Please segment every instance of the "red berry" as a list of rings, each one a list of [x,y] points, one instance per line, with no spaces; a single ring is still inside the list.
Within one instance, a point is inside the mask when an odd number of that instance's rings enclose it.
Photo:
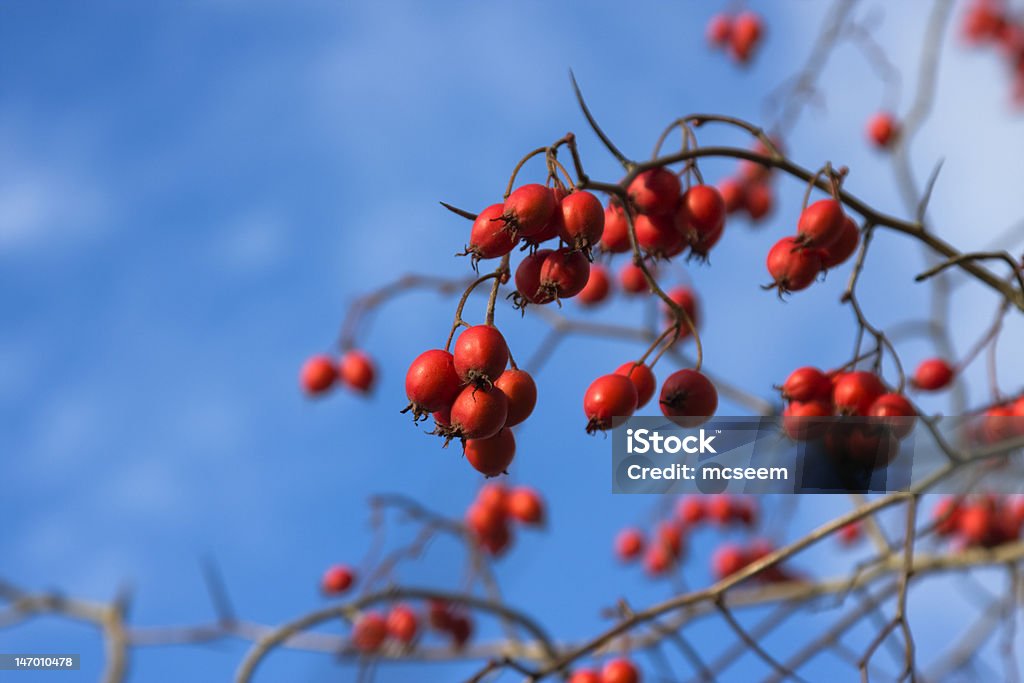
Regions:
[[[605,222],[604,210],[599,200],[591,193],[584,191],[576,191],[566,196],[561,203],[563,222],[560,237],[572,248],[587,252],[600,241],[603,234]]]
[[[880,148],[888,148],[895,141],[899,127],[893,115],[888,112],[878,112],[869,119],[867,126],[867,134],[870,141],[876,146]]]
[[[508,369],[503,372],[495,382],[495,386],[505,394],[508,400],[508,408],[505,426],[510,427],[520,424],[530,416],[536,404],[537,396],[537,387],[532,377],[528,372],[518,369]]]
[[[511,546],[512,538],[512,532],[510,526],[506,523],[502,523],[500,526],[495,528],[491,532],[477,537],[477,541],[480,547],[490,555],[494,557],[499,557]]]
[[[732,497],[726,494],[717,494],[710,496],[706,506],[706,511],[709,518],[716,523],[723,526],[729,524],[733,519],[733,511],[734,507]]]
[[[843,231],[846,217],[841,204],[836,199],[826,199],[815,202],[803,210],[798,222],[798,228],[797,241],[801,247],[812,248],[825,248],[837,240]]]
[[[745,202],[745,188],[743,183],[733,178],[726,178],[718,183],[718,190],[722,198],[725,209],[728,214],[732,214],[744,206]]]
[[[681,185],[678,176],[668,168],[658,167],[639,173],[631,182],[628,188],[628,195],[633,204],[641,214],[669,214],[674,210],[680,195]]]
[[[801,367],[791,373],[780,388],[782,396],[785,400],[801,402],[816,401],[830,401],[833,387],[831,379],[819,369],[812,367]]]
[[[667,258],[677,255],[683,251],[687,244],[685,238],[676,228],[675,216],[671,214],[642,214],[637,216],[634,225],[638,245],[643,251],[656,257]]]
[[[747,63],[753,55],[760,42],[763,30],[762,21],[757,14],[748,11],[742,13],[735,18],[732,24],[729,44],[734,59],[742,64]]]
[[[556,207],[555,198],[550,189],[542,185],[536,184],[529,184],[520,187],[511,193],[504,203],[501,218],[505,226],[513,235],[527,237],[534,235],[542,231],[547,225]]]
[[[317,395],[329,390],[338,377],[337,369],[332,359],[325,355],[317,355],[308,359],[302,367],[300,375],[300,383],[304,391],[310,395]]]
[[[448,630],[451,636],[455,649],[460,650],[465,646],[472,637],[473,625],[469,618],[465,615],[457,614],[452,617]]]
[[[732,21],[731,17],[725,14],[716,14],[710,20],[707,27],[707,38],[710,44],[714,47],[723,47],[729,42],[732,26]]]
[[[482,485],[477,495],[476,501],[482,505],[495,508],[500,511],[504,511],[506,503],[508,491],[503,484],[494,482],[489,482]]]
[[[513,231],[506,228],[501,219],[504,209],[502,204],[494,204],[482,210],[472,224],[469,243],[466,248],[464,254],[471,255],[474,265],[480,260],[497,258],[510,253],[519,241],[517,234]]]
[[[477,387],[469,384],[460,393],[453,403],[450,414],[450,428],[446,431],[445,436],[467,439],[486,439],[495,435],[504,427],[507,418],[508,402],[506,395],[497,387]]]
[[[577,299],[581,305],[589,307],[600,303],[607,299],[610,291],[610,280],[606,269],[600,265],[591,265],[590,270],[589,277],[585,286],[579,293]]]
[[[683,551],[683,529],[677,520],[665,520],[658,524],[656,531],[655,540],[656,544],[661,546],[674,559],[678,559],[681,555]]]
[[[721,229],[724,223],[726,211],[724,199],[717,189],[712,186],[704,185],[695,185],[683,193],[677,212],[677,227],[682,230],[691,244],[699,243],[701,239]]]
[[[621,269],[619,275],[620,282],[625,292],[629,294],[638,294],[650,292],[649,285],[641,268],[633,263],[627,263]]]
[[[716,580],[721,580],[742,570],[747,564],[747,559],[746,554],[740,546],[733,544],[727,544],[718,548],[715,552],[712,558],[712,569]]]
[[[329,595],[335,595],[343,593],[351,587],[355,580],[355,575],[353,570],[346,565],[334,565],[326,570],[321,581],[321,589],[324,594]]]
[[[663,383],[659,401],[663,415],[673,418],[675,423],[685,427],[696,427],[704,422],[716,412],[718,401],[717,391],[711,382],[700,372],[690,369],[682,369],[669,376]]]
[[[667,548],[661,544],[655,543],[648,547],[643,558],[643,567],[648,576],[652,577],[657,577],[667,572],[673,563],[673,559]]]
[[[743,196],[744,202],[743,206],[749,215],[752,221],[756,222],[766,217],[773,209],[774,200],[771,188],[766,182],[755,182],[746,186]]]
[[[569,679],[568,683],[602,683],[601,677],[596,671],[588,669],[580,669],[573,672]]]
[[[620,560],[628,562],[637,558],[643,551],[645,545],[643,533],[637,529],[633,528],[622,529],[616,538],[615,547],[616,553]]]
[[[668,297],[676,304],[684,310],[695,329],[699,323],[698,306],[696,294],[690,287],[680,286],[672,289],[667,293]],[[691,332],[690,327],[685,320],[681,318],[679,334],[681,339],[690,336]],[[666,303],[663,307],[664,312],[669,323],[675,323],[675,313]]]
[[[621,205],[612,201],[605,210],[604,217],[604,230],[600,243],[603,251],[610,253],[621,253],[629,251],[631,247],[629,239],[627,218]]]
[[[777,288],[780,294],[788,293],[805,289],[813,283],[821,269],[821,259],[817,250],[811,249],[802,249],[797,238],[787,237],[778,241],[769,251],[766,262],[769,273],[773,278],[773,282],[767,288]]]
[[[379,612],[364,612],[356,621],[353,627],[352,638],[353,643],[358,650],[364,653],[372,653],[379,649],[388,635],[387,621]]]
[[[838,540],[842,545],[847,546],[855,544],[862,536],[862,525],[858,520],[847,524],[841,527],[838,532]]]
[[[515,441],[511,429],[503,428],[494,436],[484,439],[470,439],[465,442],[465,457],[476,470],[488,477],[493,477],[504,473],[515,457]]]
[[[425,351],[413,361],[407,373],[405,385],[408,398],[415,417],[419,419],[429,413],[447,410],[461,390],[461,380],[456,372],[453,356],[449,352],[439,349]]]
[[[872,470],[888,466],[898,455],[900,443],[891,430],[881,429],[874,425],[841,421],[830,424],[824,433],[824,446],[827,453],[841,467],[851,467]]]
[[[537,233],[524,237],[523,241],[528,245],[535,246],[547,241],[557,238],[563,228],[563,217],[561,209],[561,201],[566,195],[565,191],[560,188],[551,188],[551,192],[555,207],[545,227]]]
[[[503,373],[508,362],[509,354],[506,342],[500,331],[491,325],[476,325],[465,330],[458,336],[453,353],[454,366],[459,378],[464,382],[470,382],[480,385],[490,385]]]
[[[940,358],[931,358],[920,363],[915,372],[912,381],[913,386],[924,391],[938,391],[947,387],[952,381],[954,374],[954,369],[944,360]]]
[[[549,249],[541,249],[525,257],[517,268],[515,275],[515,281],[517,292],[525,302],[537,304],[544,304],[553,300],[551,293],[541,288],[541,270],[547,257],[554,252]]]
[[[940,536],[947,536],[951,534],[959,527],[962,508],[960,501],[956,498],[950,496],[940,500],[933,510],[932,514],[932,518],[935,524],[935,531]]]
[[[539,494],[533,489],[526,487],[518,487],[511,491],[507,499],[507,507],[509,515],[523,524],[534,526],[541,525],[544,520],[544,504]]]
[[[804,441],[820,437],[828,426],[828,422],[822,420],[833,415],[831,403],[820,400],[804,402],[794,401],[783,410],[782,427],[789,438],[795,441]]]
[[[985,441],[990,444],[1000,442],[1012,438],[1017,435],[1017,422],[1013,409],[1008,406],[994,406],[985,411],[981,426],[981,433]]]
[[[498,533],[502,527],[507,526],[507,517],[505,508],[486,504],[479,500],[470,505],[465,514],[465,525],[479,538]]]
[[[567,248],[560,248],[547,256],[542,263],[540,271],[540,287],[545,296],[550,296],[550,300],[575,297],[586,286],[590,273],[590,262],[582,252],[571,250]]]
[[[602,375],[593,381],[585,394],[583,404],[585,413],[588,419],[587,432],[591,433],[598,430],[605,430],[611,427],[614,417],[627,417],[632,415],[637,406],[637,393],[635,385],[628,377],[618,374]]]
[[[958,522],[958,530],[961,537],[970,545],[985,545],[991,536],[995,522],[993,511],[983,502],[976,502],[964,506],[960,511]]]
[[[677,507],[677,515],[682,522],[689,525],[697,524],[703,520],[706,512],[704,503],[701,499],[695,496],[688,496],[681,499]]]
[[[874,401],[886,392],[884,385],[875,374],[865,371],[853,371],[844,374],[834,385],[833,394],[833,403],[840,414],[866,416]]]
[[[821,259],[823,269],[827,270],[843,263],[851,257],[859,244],[860,234],[856,224],[850,216],[845,216],[842,229],[835,241],[822,249]]]
[[[363,393],[367,393],[372,389],[375,377],[375,369],[372,361],[368,355],[360,351],[353,350],[343,356],[339,364],[339,375],[343,383]]]
[[[619,658],[610,661],[602,668],[601,683],[640,683],[640,674],[634,665],[628,660]]]
[[[916,412],[911,404],[903,395],[896,393],[888,393],[880,396],[872,403],[866,414],[871,417],[892,418],[885,421],[892,429],[897,438],[902,439],[912,431],[915,423]]]
[[[641,408],[649,402],[656,388],[656,379],[650,367],[642,363],[638,364],[634,362],[627,362],[619,367],[615,374],[627,376],[633,383],[636,389],[637,395],[637,409]]]
[[[386,623],[387,627],[388,635],[397,641],[403,644],[409,644],[414,640],[418,631],[419,621],[415,612],[408,605],[400,604],[393,607],[389,612]]]

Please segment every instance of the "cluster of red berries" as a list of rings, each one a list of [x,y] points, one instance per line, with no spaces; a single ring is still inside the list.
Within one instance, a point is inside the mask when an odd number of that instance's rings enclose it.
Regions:
[[[607,662],[600,671],[593,669],[576,669],[568,679],[568,683],[641,683],[641,672],[629,659],[617,658]]]
[[[1006,497],[985,494],[968,498],[951,496],[941,499],[933,510],[932,516],[937,536],[953,541],[958,548],[981,547],[990,548],[1019,539],[1024,521],[1024,499],[1018,496]]]
[[[771,168],[762,164],[743,159],[738,165],[737,173],[720,181],[717,187],[723,199],[727,214],[732,215],[743,211],[753,224],[766,219],[774,208],[775,200],[772,185],[772,175]],[[764,155],[770,151],[762,141],[757,140],[752,151]],[[774,141],[775,146],[779,147],[778,141]]]
[[[510,523],[515,522],[528,527],[541,527],[545,522],[545,506],[542,498],[536,490],[528,487],[517,487],[509,489],[500,484],[490,483],[482,487],[473,503],[468,508],[465,515],[465,523],[479,545],[487,553],[496,557],[504,553],[509,547],[513,539]]]
[[[977,441],[983,444],[993,444],[1017,437],[1024,437],[1024,396],[1011,402],[995,405],[986,409],[980,419],[973,426],[974,435]]]
[[[1013,80],[1012,99],[1019,106],[1024,105],[1024,21],[1018,16],[1013,16],[1003,0],[972,0],[963,18],[962,30],[965,40],[970,44],[979,46],[986,45],[994,47],[1010,68]]]
[[[745,545],[730,543],[720,546],[714,553],[712,557],[712,572],[717,580],[721,580],[741,571],[748,566],[772,553],[775,549],[769,540],[757,538]],[[774,565],[756,574],[753,579],[762,583],[783,583],[799,580],[799,576],[778,565]]]
[[[506,342],[500,331],[492,325],[477,325],[464,330],[456,340],[454,352],[441,349],[428,350],[414,360],[406,374],[406,392],[410,403],[405,411],[412,411],[417,422],[431,413],[435,422],[434,433],[443,436],[446,442],[458,438],[463,443],[465,457],[473,467],[489,478],[504,473],[515,456],[515,441],[511,429],[527,419],[535,407],[537,396],[536,384],[528,372],[513,367],[508,369],[509,352]]]
[[[357,650],[366,654],[378,652],[390,639],[404,649],[410,647],[420,634],[420,617],[413,608],[405,604],[398,604],[390,608],[386,615],[377,611],[366,611],[357,618],[352,628],[352,643]],[[433,600],[428,602],[427,621],[432,628],[448,637],[453,647],[458,650],[465,646],[471,637],[473,628],[471,619],[467,614],[443,601]]]
[[[589,433],[606,430],[614,426],[614,419],[628,417],[650,400],[655,390],[656,380],[650,367],[640,362],[626,362],[614,373],[600,376],[591,383],[584,396],[583,405],[588,422],[586,428]],[[717,391],[709,379],[697,370],[681,369],[671,374],[662,384],[659,400],[661,412],[682,427],[694,427],[700,425],[715,413],[718,403]]]
[[[744,64],[749,62],[760,44],[764,32],[763,21],[759,15],[751,11],[745,11],[734,16],[729,14],[723,13],[715,15],[711,18],[707,26],[707,39],[713,48],[726,50],[737,63]]]
[[[866,129],[868,139],[872,144],[881,149],[886,149],[891,147],[895,143],[900,131],[900,126],[894,115],[886,111],[879,111],[869,118]]]
[[[300,384],[305,393],[312,396],[320,395],[338,385],[346,386],[359,393],[366,394],[372,390],[375,378],[375,367],[370,357],[361,350],[347,351],[336,363],[330,356],[322,354],[311,357],[303,364],[300,374]]]
[[[767,269],[774,281],[765,287],[777,289],[780,294],[806,289],[817,279],[818,275],[848,260],[857,248],[860,236],[856,224],[844,211],[839,200],[829,198],[812,203],[803,210],[798,222],[796,235],[782,238],[769,251],[766,261]]]

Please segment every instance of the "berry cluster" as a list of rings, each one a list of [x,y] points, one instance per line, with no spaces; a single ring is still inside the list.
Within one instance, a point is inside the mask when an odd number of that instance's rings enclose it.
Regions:
[[[986,444],[993,444],[1016,437],[1024,436],[1024,397],[1020,397],[1014,401],[995,405],[986,409],[980,419],[973,426],[974,436],[979,443]]]
[[[1017,497],[1009,497],[986,494],[968,498],[951,496],[941,499],[933,510],[932,515],[936,536],[951,540],[959,548],[981,547],[990,548],[1019,539],[1024,521],[1024,499]]]
[[[760,44],[764,33],[763,21],[759,15],[751,11],[745,11],[736,15],[723,13],[715,15],[711,18],[707,26],[707,39],[713,48],[725,50],[737,63],[745,65],[751,60]]]
[[[722,179],[717,186],[725,205],[726,212],[730,215],[740,212],[745,213],[754,224],[766,219],[774,207],[775,201],[772,185],[772,173],[770,167],[744,159],[738,165],[738,170],[734,176]],[[752,151],[761,155],[769,154],[771,150],[759,139],[755,144]],[[780,146],[777,140],[772,142],[777,150]]]
[[[577,669],[568,679],[569,683],[641,683],[641,672],[629,659],[617,658],[607,662],[600,671],[593,669]]]
[[[513,540],[511,523],[516,522],[528,527],[539,527],[545,524],[545,508],[543,500],[537,491],[528,487],[519,487],[508,489],[501,484],[489,483],[481,488],[475,500],[466,511],[465,524],[472,533],[479,546],[490,555],[497,557],[503,554],[508,548]]]
[[[1018,106],[1024,105],[1024,21],[1021,17],[1013,15],[1003,0],[972,0],[963,17],[962,32],[965,40],[973,46],[993,46],[1009,67],[1013,81],[1012,88],[1012,100]]]
[[[767,256],[766,264],[773,281],[765,288],[776,289],[780,295],[791,292],[806,289],[817,279],[818,275],[848,260],[856,250],[860,237],[856,224],[843,210],[841,203],[836,199],[830,198],[815,202],[804,209],[798,221],[796,236],[784,237],[772,247]]]
[[[300,385],[307,395],[318,396],[339,385],[347,387],[361,394],[368,394],[373,388],[376,373],[373,362],[367,354],[358,350],[347,351],[336,363],[330,356],[322,354],[311,357],[303,364],[300,374]]]

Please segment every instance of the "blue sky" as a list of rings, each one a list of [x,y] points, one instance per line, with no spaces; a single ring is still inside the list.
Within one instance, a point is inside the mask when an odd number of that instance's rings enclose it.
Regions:
[[[468,265],[451,257],[465,242],[469,226],[436,205],[442,199],[475,211],[499,199],[511,167],[524,152],[575,130],[591,176],[614,181],[620,172],[586,129],[567,83],[571,66],[602,124],[627,154],[644,156],[663,125],[682,113],[715,110],[762,122],[762,98],[803,60],[821,17],[819,3],[773,3],[767,45],[752,70],[740,72],[702,44],[708,3],[589,3],[586,10],[534,1],[511,6],[398,2],[293,5],[221,1],[204,3],[87,4],[21,3],[3,8],[0,29],[0,318],[0,427],[6,464],[0,507],[0,574],[30,589],[56,588],[105,600],[126,580],[137,590],[133,618],[140,624],[186,623],[210,617],[197,562],[208,553],[220,564],[240,614],[276,623],[320,605],[315,582],[328,563],[359,560],[369,543],[366,496],[380,491],[403,491],[450,515],[461,515],[480,480],[452,451],[442,451],[399,416],[404,368],[419,351],[442,344],[454,303],[432,294],[409,294],[378,314],[361,343],[381,362],[380,386],[370,402],[343,395],[311,403],[296,391],[296,370],[308,354],[329,349],[346,305],[356,295],[408,272],[461,275]],[[622,594],[640,606],[667,592],[615,567],[608,549],[618,527],[648,519],[655,500],[608,495],[607,443],[585,436],[579,398],[590,380],[636,355],[635,345],[572,338],[541,373],[538,413],[520,432],[514,479],[539,487],[551,500],[553,533],[524,535],[498,569],[508,596],[569,639],[596,632],[599,610]],[[798,363],[833,364],[850,352],[852,319],[836,302],[846,273],[783,304],[761,290],[765,249],[794,225],[802,188],[785,181],[780,209],[763,230],[731,225],[709,268],[685,269],[703,299],[707,367],[764,395]],[[994,61],[950,45],[933,121],[913,151],[920,176],[945,158],[932,209],[945,236],[968,247],[981,247],[1022,214],[1014,174],[1024,149],[1021,123],[1008,112],[1004,75]],[[831,159],[852,167],[848,187],[882,208],[901,213],[887,164],[862,143],[862,124],[884,95],[855,51],[846,48],[826,74],[826,111],[811,111],[786,147],[807,167]],[[916,246],[887,235],[870,262],[864,298],[877,322],[887,324],[924,310],[924,291],[903,289],[922,264]],[[232,645],[138,653],[133,681],[226,680],[245,648]],[[91,680],[99,666],[96,638],[80,627],[44,621],[0,634],[0,650],[65,649],[86,655],[81,680]],[[878,35],[907,74],[900,110],[907,108],[921,17],[909,3],[884,15]],[[283,655],[272,659],[261,680],[326,680],[337,671],[328,657]],[[958,298],[956,335],[962,349],[995,306],[981,291],[967,286]],[[543,327],[505,311],[498,318],[517,356],[529,356]],[[411,584],[451,586],[457,567],[439,555],[401,575]],[[793,531],[814,526],[846,501],[808,501]],[[812,566],[838,569],[843,563],[825,548],[811,554]],[[1000,367],[1021,370],[1011,344],[1003,344]],[[607,315],[640,318],[639,308],[615,303]],[[708,164],[705,173],[717,179],[733,166]],[[437,680],[455,679],[461,670],[431,669]],[[911,343],[906,356],[914,362],[928,351]],[[380,680],[409,680],[401,668]]]

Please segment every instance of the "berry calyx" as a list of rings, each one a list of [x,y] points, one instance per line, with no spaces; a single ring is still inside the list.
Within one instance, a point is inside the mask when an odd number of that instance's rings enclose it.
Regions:
[[[541,269],[547,257],[554,252],[550,249],[540,249],[524,258],[516,269],[515,278],[516,291],[514,295],[516,307],[523,308],[527,303],[544,304],[553,300],[552,294],[541,287]]]
[[[712,383],[701,372],[691,369],[682,369],[669,376],[663,383],[659,401],[663,414],[667,417],[673,418],[673,422],[685,427],[695,427],[703,423],[716,412],[718,401],[717,391]]]
[[[310,358],[303,364],[300,374],[300,384],[305,393],[312,396],[321,394],[330,389],[338,378],[338,372],[332,359],[325,355],[317,355]]]
[[[466,329],[461,333],[456,341],[453,354],[455,370],[460,380],[465,383],[472,383],[478,386],[489,386],[503,373],[508,362],[509,354],[506,342],[500,331],[492,325],[476,325]]]
[[[593,381],[585,393],[583,404],[585,414],[588,419],[587,432],[592,433],[599,430],[606,430],[612,427],[614,417],[631,417],[637,406],[637,390],[632,380],[628,377],[618,374],[612,374],[599,377]]]

